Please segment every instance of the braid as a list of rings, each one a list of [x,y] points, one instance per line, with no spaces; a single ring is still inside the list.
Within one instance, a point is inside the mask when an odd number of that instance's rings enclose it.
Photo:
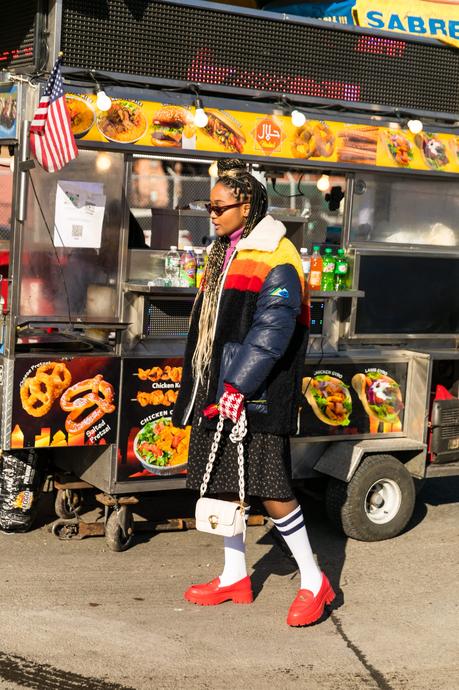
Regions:
[[[193,371],[202,383],[203,379],[209,368],[213,344],[213,330],[215,322],[218,296],[225,258],[227,249],[230,242],[227,236],[217,238],[213,244],[206,267],[205,273],[200,287],[204,292],[200,317],[198,342],[193,357]],[[250,203],[250,210],[241,236],[246,238],[266,214],[268,205],[267,192],[265,187],[254,176],[247,172],[246,165],[239,159],[223,159],[218,162],[218,177],[217,182],[230,189],[237,201]]]

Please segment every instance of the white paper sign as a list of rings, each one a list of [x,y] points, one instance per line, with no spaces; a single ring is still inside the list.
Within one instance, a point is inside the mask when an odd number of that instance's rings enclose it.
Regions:
[[[54,246],[63,247],[100,248],[101,244],[102,228],[106,202],[106,197],[103,193],[103,184],[77,181],[59,181],[57,185],[54,227]]]

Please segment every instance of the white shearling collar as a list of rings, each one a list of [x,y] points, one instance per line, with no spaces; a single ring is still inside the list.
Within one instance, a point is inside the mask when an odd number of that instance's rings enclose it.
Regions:
[[[255,250],[268,252],[272,252],[276,250],[281,240],[286,234],[286,228],[283,223],[275,219],[271,216],[267,215],[258,223],[247,237],[240,240],[236,246],[236,251],[247,250]]]

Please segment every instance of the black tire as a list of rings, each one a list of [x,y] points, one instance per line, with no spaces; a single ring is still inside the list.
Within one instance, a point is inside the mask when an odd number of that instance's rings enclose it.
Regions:
[[[134,524],[131,510],[125,506],[123,506],[118,510],[113,510],[108,519],[105,526],[105,536],[107,544],[112,551],[119,552],[127,550],[131,545],[133,541],[134,531]],[[118,514],[126,511],[127,534],[125,535],[120,524],[120,520],[123,516]]]
[[[54,505],[57,516],[63,519],[69,519],[74,518],[78,514],[81,503],[81,496],[76,491],[68,489],[58,489],[57,491]]]
[[[326,494],[326,507],[328,516],[332,523],[349,537],[363,541],[378,541],[395,537],[405,528],[413,513],[415,502],[415,489],[413,479],[402,463],[395,456],[379,454],[366,457],[359,466],[349,483],[332,478],[329,481]],[[390,508],[385,512],[385,502],[378,487],[390,492],[391,499]],[[377,502],[376,508],[372,504],[372,500]]]

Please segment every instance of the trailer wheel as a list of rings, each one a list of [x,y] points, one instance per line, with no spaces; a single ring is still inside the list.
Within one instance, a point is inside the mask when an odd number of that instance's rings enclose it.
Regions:
[[[394,455],[372,455],[364,459],[349,483],[332,478],[329,481],[326,494],[326,507],[328,516],[332,523],[340,529],[349,537],[363,541],[377,541],[395,537],[405,528],[413,513],[415,501],[415,489],[413,479],[402,463]]]
[[[81,503],[81,498],[80,494],[73,490],[69,489],[58,489],[56,494],[55,503],[55,511],[58,517],[65,519],[69,519],[73,518],[78,514]]]
[[[126,506],[122,506],[118,509],[114,509],[107,520],[105,527],[105,536],[107,544],[112,551],[119,552],[127,550],[132,544],[134,532],[134,524],[131,510]]]

